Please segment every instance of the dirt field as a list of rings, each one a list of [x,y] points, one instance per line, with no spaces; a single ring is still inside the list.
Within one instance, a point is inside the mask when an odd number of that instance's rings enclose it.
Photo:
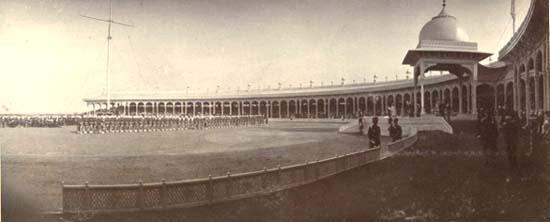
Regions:
[[[8,128],[0,129],[0,139],[2,146],[2,189],[11,192],[2,192],[3,206],[9,206],[14,204],[7,201],[27,202],[37,211],[52,211],[59,210],[61,206],[61,180],[68,184],[81,184],[88,180],[90,184],[134,183],[140,180],[147,182],[157,182],[163,179],[172,180],[203,178],[209,175],[224,175],[229,171],[233,173],[261,170],[264,166],[269,168],[311,161],[351,152],[365,148],[367,141],[364,137],[346,134],[338,134],[337,129],[343,123],[333,123],[297,122],[272,122],[266,127],[212,129],[203,131],[190,131],[88,135],[76,135],[73,128],[56,128],[52,129],[36,128]]]
[[[457,122],[452,125],[455,130],[455,136],[437,132],[425,132],[419,134],[419,140],[414,146],[398,155],[315,183],[266,196],[207,206],[159,212],[148,212],[102,216],[96,215],[81,215],[63,220],[80,221],[236,221],[274,221],[460,221],[550,221],[550,183],[548,179],[548,163],[545,171],[540,174],[530,174],[526,169],[520,174],[509,169],[501,148],[497,166],[485,166],[475,134],[475,122]],[[289,149],[276,158],[283,162],[307,149],[326,149],[320,145],[329,143],[314,143],[306,147]],[[356,138],[349,134],[326,138],[332,142],[342,138],[345,145],[336,150],[354,149],[352,143],[363,143],[362,138]],[[228,154],[227,160],[238,162],[236,156]],[[317,127],[314,131],[326,136],[330,135]],[[326,150],[317,152],[331,156],[330,151]],[[274,152],[272,156],[277,156],[275,152],[265,148],[262,152]],[[257,156],[251,151],[247,152],[248,157]],[[61,220],[57,218],[48,217],[41,219]],[[302,130],[288,129],[284,131],[304,131]],[[143,167],[135,173],[150,168]],[[523,166],[527,165],[523,158]]]

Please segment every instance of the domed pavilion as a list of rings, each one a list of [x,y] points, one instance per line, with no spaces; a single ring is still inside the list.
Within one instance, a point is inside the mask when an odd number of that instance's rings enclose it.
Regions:
[[[420,32],[418,44],[416,48],[408,51],[402,63],[407,65],[414,66],[414,91],[413,95],[417,96],[418,88],[418,84],[420,84],[420,95],[424,95],[424,73],[431,71],[447,71],[452,74],[457,76],[460,84],[464,81],[470,81],[471,85],[471,97],[472,104],[476,104],[476,89],[478,78],[478,62],[490,56],[491,54],[478,51],[477,43],[470,40],[468,35],[465,30],[460,27],[457,18],[448,13],[446,9],[446,4],[444,0],[441,12],[424,25]],[[426,114],[424,96],[421,96],[412,100],[420,104],[422,114]],[[476,106],[471,106],[472,114],[477,113]],[[462,100],[458,104],[463,105]],[[462,91],[458,93],[462,96]],[[462,90],[461,86],[458,90]]]

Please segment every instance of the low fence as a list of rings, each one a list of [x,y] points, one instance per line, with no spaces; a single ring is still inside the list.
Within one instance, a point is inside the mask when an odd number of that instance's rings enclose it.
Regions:
[[[63,185],[62,190],[63,213],[100,213],[134,211],[177,208],[202,205],[262,195],[283,190],[317,181],[330,176],[385,158],[410,146],[417,140],[416,129],[409,129],[408,136],[398,141],[383,146],[379,148],[369,149],[317,161],[294,165],[245,173],[204,178],[200,179],[169,182],[163,181],[159,183],[143,183],[120,185]]]

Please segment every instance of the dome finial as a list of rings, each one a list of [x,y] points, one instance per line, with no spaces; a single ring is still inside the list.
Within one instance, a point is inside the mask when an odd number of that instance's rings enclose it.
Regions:
[[[443,4],[442,5],[444,9],[446,6],[446,0],[443,0]]]

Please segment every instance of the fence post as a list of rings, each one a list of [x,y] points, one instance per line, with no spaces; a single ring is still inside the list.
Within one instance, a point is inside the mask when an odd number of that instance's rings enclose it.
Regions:
[[[208,177],[207,195],[208,201],[211,202],[212,202],[213,198],[213,190],[212,177],[210,174]]]
[[[228,200],[231,196],[232,189],[231,185],[232,187],[231,179],[231,175],[229,171],[227,172],[226,187],[226,193]]]
[[[137,202],[138,200],[137,206],[139,209],[143,209],[143,184],[142,180],[139,180],[139,186],[138,195]]]
[[[91,208],[91,198],[89,190],[89,186],[88,181],[85,181],[85,202],[84,207],[86,210],[90,210]]]
[[[164,178],[162,180],[161,192],[160,190],[161,197],[160,195],[161,204],[162,208],[166,208],[167,202],[167,195],[166,182]]]

